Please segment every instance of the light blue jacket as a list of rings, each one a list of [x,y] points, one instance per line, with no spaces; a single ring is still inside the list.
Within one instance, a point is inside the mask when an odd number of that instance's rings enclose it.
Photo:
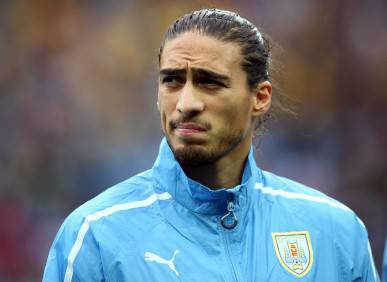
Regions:
[[[387,236],[386,236],[384,252],[383,260],[382,271],[382,280],[383,282],[387,282]]]
[[[314,281],[319,282],[380,281],[375,270],[365,226],[349,208],[317,191],[292,181],[261,170],[256,166],[251,149],[244,170],[242,183],[232,189],[213,191],[188,178],[174,158],[173,154],[164,138],[161,144],[159,155],[153,168],[112,187],[75,210],[65,221],[59,231],[51,248],[43,277],[43,281],[197,281],[266,281]]]

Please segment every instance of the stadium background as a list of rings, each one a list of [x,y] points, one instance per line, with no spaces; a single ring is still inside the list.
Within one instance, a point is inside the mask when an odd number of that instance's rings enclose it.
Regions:
[[[156,155],[161,134],[156,106],[157,80],[157,51],[164,32],[172,20],[193,9],[214,6],[235,10],[248,18],[269,34],[280,47],[276,54],[282,74],[278,79],[284,92],[292,98],[297,106],[298,118],[282,116],[257,143],[256,158],[261,167],[317,188],[349,205],[363,220],[367,226],[377,265],[380,269],[386,229],[387,199],[387,82],[387,3],[381,0],[341,0],[193,1],[0,1],[0,281],[39,281],[50,245],[62,221],[77,206],[114,184],[151,166]]]

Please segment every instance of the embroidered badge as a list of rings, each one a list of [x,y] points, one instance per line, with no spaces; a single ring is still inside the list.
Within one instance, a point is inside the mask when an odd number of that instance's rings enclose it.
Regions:
[[[298,232],[288,232],[272,233],[272,236],[276,254],[282,266],[289,272],[293,274],[298,277],[301,277],[307,274],[310,270],[313,264],[313,251],[311,243],[310,236],[308,231],[300,231]]]

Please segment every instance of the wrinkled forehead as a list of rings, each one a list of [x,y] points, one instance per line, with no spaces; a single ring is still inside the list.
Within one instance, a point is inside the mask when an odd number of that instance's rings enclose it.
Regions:
[[[167,41],[164,46],[163,52],[160,59],[160,69],[168,68],[169,69],[186,69],[188,72],[190,68],[205,68],[220,73],[229,75],[238,69],[241,69],[241,47],[235,43],[222,41],[210,36],[202,34],[198,32],[191,31],[179,35],[175,38]]]

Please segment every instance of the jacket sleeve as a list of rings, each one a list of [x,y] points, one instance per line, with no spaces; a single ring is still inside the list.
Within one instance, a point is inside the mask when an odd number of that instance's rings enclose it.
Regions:
[[[60,229],[50,249],[43,276],[43,281],[51,282],[62,281],[66,282],[83,281],[104,281],[104,278],[98,245],[90,229],[90,224],[87,220],[67,219]]]
[[[380,279],[375,266],[372,254],[371,248],[369,242],[366,243],[367,249],[364,254],[363,259],[359,264],[361,268],[362,276],[362,280],[360,281],[371,282],[380,282]]]
[[[352,251],[351,251],[353,259],[354,260],[352,281],[371,282],[381,282],[375,266],[367,231],[365,226],[363,222],[358,218],[354,215],[355,219],[352,236],[349,234],[354,240],[352,246]]]
[[[387,236],[386,236],[384,252],[383,261],[382,272],[382,276],[383,282],[387,282]]]

